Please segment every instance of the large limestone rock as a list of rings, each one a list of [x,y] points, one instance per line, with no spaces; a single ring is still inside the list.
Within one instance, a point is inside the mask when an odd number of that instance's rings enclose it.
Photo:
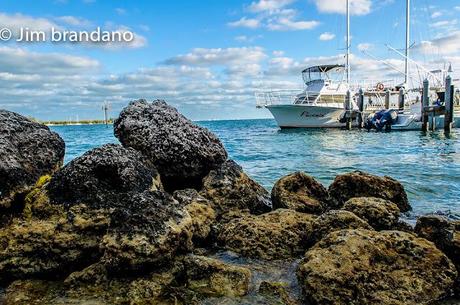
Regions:
[[[47,188],[54,204],[72,205],[83,203],[97,208],[109,205],[114,206],[116,205],[123,206],[126,195],[142,192],[148,190],[154,191],[161,189],[161,183],[158,172],[155,167],[145,165],[143,156],[138,152],[130,148],[125,148],[120,145],[114,144],[107,144],[87,152],[80,157],[73,160],[53,176],[53,177]]]
[[[214,216],[212,209],[205,205],[201,206],[196,203],[179,202],[169,195],[160,190],[152,190],[158,187],[155,170],[144,165],[136,151],[115,145],[106,145],[91,151],[69,163],[48,182],[43,182],[27,196],[23,219],[16,219],[0,233],[0,281],[8,282],[12,280],[35,277],[46,278],[64,278],[71,272],[99,262],[112,274],[156,268],[171,260],[177,252],[189,250],[193,247],[194,234],[201,237],[208,232]]]
[[[211,203],[214,209],[220,214],[232,210],[238,210],[247,209],[254,214],[261,214],[271,211],[271,204],[268,192],[260,185],[245,174],[240,166],[232,160],[228,160],[215,170],[211,170],[209,174],[203,179],[203,187],[200,193],[203,197],[207,198]]]
[[[340,210],[331,210],[321,215],[313,221],[312,226],[312,232],[308,242],[311,244],[316,243],[328,234],[332,232],[341,230],[346,229],[363,229],[372,230],[373,228],[364,220],[360,218],[353,213],[348,211]]]
[[[329,195],[326,188],[312,177],[302,172],[296,172],[283,177],[276,182],[272,190],[271,197],[273,205],[273,209],[283,208],[292,209],[301,212],[316,214],[319,214],[325,211],[329,205]]]
[[[210,170],[223,163],[227,158],[227,154],[219,139],[212,133],[206,129],[196,125],[182,115],[174,108],[168,105],[163,101],[156,101],[150,104],[145,100],[138,100],[132,102],[121,112],[119,118],[114,121],[114,131],[116,136],[125,147],[131,147],[143,153],[155,166],[159,171],[166,188],[170,190],[184,189],[188,187],[199,188],[202,178],[208,174]]]
[[[64,142],[57,133],[50,131],[48,127],[39,123],[30,120],[16,113],[4,110],[0,110],[0,209],[10,208],[12,205],[20,209],[24,195],[35,183],[41,176],[53,173],[62,165],[65,151],[65,146]]]
[[[341,208],[346,201],[354,197],[375,197],[385,199],[391,201],[397,205],[401,212],[406,212],[411,209],[407,197],[407,195],[402,184],[396,180],[387,176],[381,177],[358,171],[353,172],[337,176],[329,188],[329,193],[336,201],[337,207]]]
[[[345,202],[343,209],[351,212],[368,222],[371,226],[377,230],[388,230],[393,229],[398,226],[398,220],[400,215],[400,211],[396,204],[388,200],[372,197],[356,197]]]
[[[436,246],[444,252],[454,263],[457,267],[457,270],[460,270],[460,231],[455,222],[454,221],[450,221],[446,218],[438,215],[426,215],[418,218],[414,231],[418,236],[429,240],[436,244]],[[460,293],[460,284],[457,288]]]
[[[223,226],[218,237],[218,243],[227,249],[248,257],[264,259],[278,259],[294,257],[301,255],[305,250],[312,231],[312,224],[314,216],[307,214],[285,209],[279,209],[272,212],[257,216],[251,215],[247,215],[233,219]]]
[[[298,266],[298,277],[306,298],[312,304],[395,304],[408,305],[424,304],[450,294],[457,274],[454,266],[447,257],[430,242],[422,238],[418,238],[411,234],[397,231],[342,230],[331,233],[307,252],[303,261]]]
[[[224,263],[216,259],[201,256],[191,255],[185,257],[184,261],[186,286],[190,289],[206,296],[218,297],[221,296],[243,296],[247,294],[249,290],[249,286],[251,277],[251,273],[249,269]]]

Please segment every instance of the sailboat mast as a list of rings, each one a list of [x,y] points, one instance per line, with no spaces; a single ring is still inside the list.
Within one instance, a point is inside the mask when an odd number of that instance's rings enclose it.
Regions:
[[[406,38],[405,59],[405,85],[408,86],[409,84],[409,56],[410,56],[409,52],[410,44],[410,0],[406,0]]]
[[[347,48],[346,59],[346,75],[347,83],[350,84],[350,75],[351,71],[350,66],[350,0],[346,0],[346,26],[347,30],[346,41],[347,45],[346,50]]]

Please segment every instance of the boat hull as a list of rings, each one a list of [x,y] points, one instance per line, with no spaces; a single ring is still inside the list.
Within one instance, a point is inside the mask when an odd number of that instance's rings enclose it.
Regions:
[[[344,126],[344,123],[339,122],[340,118],[344,111],[344,108],[325,107],[306,105],[270,105],[265,107],[270,111],[280,128],[339,128]]]

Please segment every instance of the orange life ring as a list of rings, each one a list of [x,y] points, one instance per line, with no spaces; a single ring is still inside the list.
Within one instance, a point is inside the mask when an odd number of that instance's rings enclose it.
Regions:
[[[378,83],[376,87],[378,89],[376,90],[382,91],[386,88],[385,87],[383,83]]]

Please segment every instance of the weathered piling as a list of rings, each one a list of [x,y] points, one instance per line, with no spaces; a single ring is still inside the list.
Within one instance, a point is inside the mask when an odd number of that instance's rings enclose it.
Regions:
[[[359,128],[363,128],[364,124],[364,92],[361,88],[359,91],[358,106],[359,110],[358,121],[358,126]]]
[[[390,92],[388,88],[385,93],[385,107],[387,110],[390,109]]]
[[[445,104],[444,125],[444,130],[447,135],[451,132],[453,119],[454,105],[454,87],[452,84],[452,78],[448,75],[446,79],[445,98]]]
[[[346,96],[346,128],[347,130],[351,130],[352,126],[352,107],[351,94],[350,90],[348,90]]]
[[[404,110],[405,100],[405,93],[404,88],[400,88],[399,92],[399,96],[398,101],[399,110]]]
[[[426,109],[424,108],[429,106],[429,82],[426,78],[423,82],[422,101],[422,117],[423,115],[422,122],[422,131],[428,131],[428,117],[429,119],[428,113],[424,110]]]

